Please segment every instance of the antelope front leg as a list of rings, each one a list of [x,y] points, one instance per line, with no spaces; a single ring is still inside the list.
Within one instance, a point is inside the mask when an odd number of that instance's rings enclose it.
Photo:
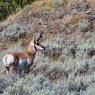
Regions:
[[[31,71],[30,70],[31,65],[29,64],[27,64],[25,71],[26,75],[27,74]]]

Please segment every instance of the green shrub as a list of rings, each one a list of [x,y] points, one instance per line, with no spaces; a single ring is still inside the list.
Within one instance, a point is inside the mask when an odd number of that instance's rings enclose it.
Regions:
[[[83,20],[82,20],[78,23],[79,27],[80,28],[82,32],[87,32],[89,28],[90,30],[91,26],[90,22],[86,19],[85,19]]]
[[[16,10],[18,10],[24,7],[25,5],[30,4],[35,0],[12,0],[12,2],[8,2],[3,0],[1,1],[0,2],[0,20],[2,20],[9,16],[11,14],[16,12]],[[2,9],[2,13],[1,11]]]
[[[15,40],[13,41],[18,40],[16,39],[24,36],[25,36],[27,27],[19,24],[11,24],[13,25],[9,25],[5,28],[4,29],[2,33],[1,33],[4,39],[9,40]]]
[[[0,20],[3,20],[3,15],[4,14],[0,13]]]

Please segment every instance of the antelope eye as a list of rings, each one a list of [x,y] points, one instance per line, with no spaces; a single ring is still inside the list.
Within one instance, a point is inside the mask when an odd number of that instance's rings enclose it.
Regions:
[[[34,43],[38,45],[39,43],[38,42]]]

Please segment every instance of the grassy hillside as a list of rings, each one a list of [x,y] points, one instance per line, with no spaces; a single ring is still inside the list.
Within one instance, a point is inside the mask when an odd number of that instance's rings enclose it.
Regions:
[[[36,55],[32,69],[30,73],[24,77],[20,78],[17,76],[6,76],[2,73],[3,69],[2,64],[0,66],[0,91],[1,95],[95,95],[95,41],[95,1],[93,0],[45,0],[35,1],[32,5],[28,5],[19,12],[14,15],[10,16],[7,20],[1,22],[0,25],[0,30],[2,30],[0,33],[0,56],[2,59],[2,56],[8,52],[13,51],[22,51],[26,49],[28,44],[31,40],[33,38],[33,34],[39,32],[43,32],[43,37],[42,35],[41,43],[46,47],[46,51],[38,51]]]

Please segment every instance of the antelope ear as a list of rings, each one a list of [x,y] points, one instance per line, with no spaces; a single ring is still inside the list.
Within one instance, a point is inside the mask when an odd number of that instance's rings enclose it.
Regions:
[[[36,32],[33,34],[36,42],[39,42],[42,37],[42,32],[38,32],[40,33]]]
[[[35,38],[33,38],[32,42],[36,43],[35,42]]]

